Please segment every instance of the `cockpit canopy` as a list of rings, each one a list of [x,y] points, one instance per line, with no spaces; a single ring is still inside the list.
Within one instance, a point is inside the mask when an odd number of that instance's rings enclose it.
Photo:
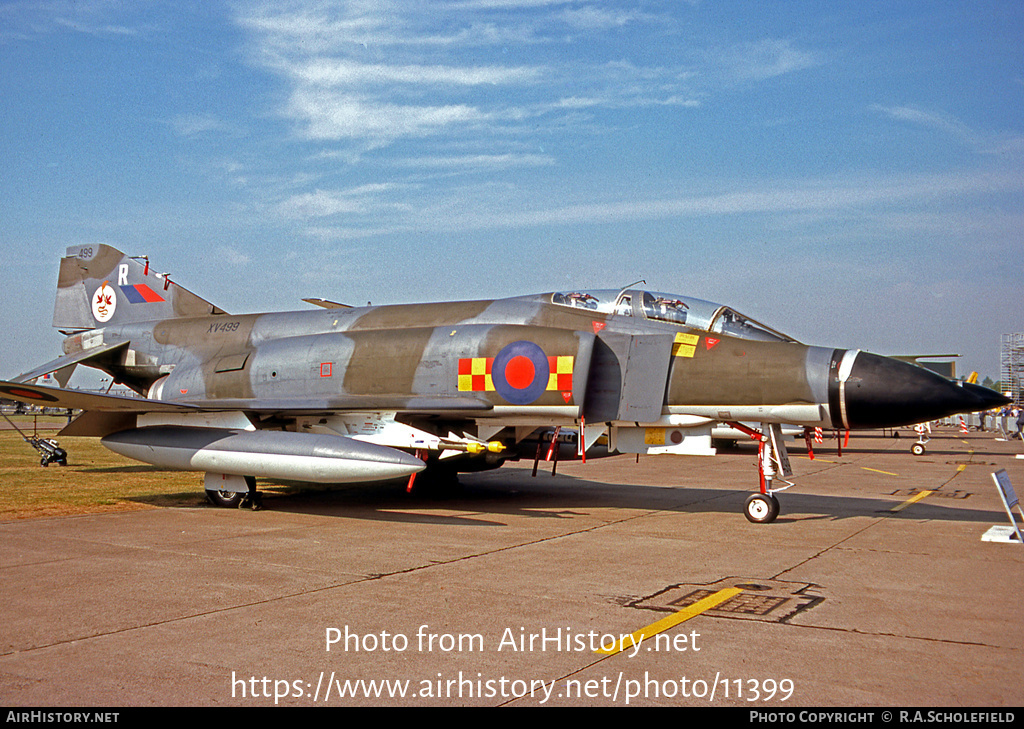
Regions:
[[[793,338],[745,316],[727,306],[699,299],[670,294],[633,289],[618,290],[596,290],[565,292],[557,292],[552,295],[552,303],[571,307],[620,316],[628,316],[666,322],[694,329],[725,334],[741,338],[764,341],[780,341],[797,342]]]

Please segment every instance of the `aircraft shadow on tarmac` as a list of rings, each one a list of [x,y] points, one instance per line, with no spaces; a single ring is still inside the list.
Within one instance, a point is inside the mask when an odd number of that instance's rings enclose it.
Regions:
[[[883,455],[888,454],[901,456],[910,454],[910,446],[916,439],[906,438],[901,441],[897,440],[895,447],[873,447],[869,444],[852,442],[849,446],[842,448],[842,458],[854,458],[860,455]],[[957,449],[944,445],[941,438],[933,438],[927,445],[926,457],[957,457],[963,460],[968,457],[968,453],[962,449]],[[817,444],[814,451],[815,458],[831,459],[839,457],[835,441],[827,441],[823,444]],[[978,457],[1006,457],[1006,453],[995,450],[977,450],[977,440],[971,443],[976,448],[969,454]],[[757,446],[744,443],[737,447],[731,448],[723,452],[734,454],[756,454]],[[808,455],[801,442],[799,445],[787,444],[790,457],[804,458]]]
[[[687,514],[715,513],[736,516],[737,523],[745,524],[741,509],[749,492],[742,490],[672,487],[594,482],[568,475],[543,473],[532,479],[526,471],[505,471],[480,474],[462,474],[457,485],[433,492],[416,491],[407,494],[404,482],[307,487],[285,482],[259,481],[264,509],[275,512],[316,515],[387,522],[444,525],[507,526],[512,518],[566,519],[588,514],[592,509],[620,509]],[[976,523],[999,522],[1006,516],[998,511],[964,508],[960,498],[956,507],[943,506],[935,495],[931,502],[919,501],[904,511],[892,511],[905,500],[897,495],[889,499],[854,496],[812,494],[798,491],[799,485],[781,496],[782,512],[776,523],[781,524],[812,520],[870,517]]]
[[[843,448],[843,458],[852,457],[859,455],[877,455],[892,454],[900,456],[910,454],[909,444],[913,442],[908,440],[906,449],[894,450],[890,449],[856,448]],[[928,444],[925,458],[932,457],[955,457],[965,461],[969,454],[962,450],[946,449],[936,447],[932,444]],[[996,451],[974,450],[970,455],[977,457],[981,456],[988,457],[1005,457],[1007,454]],[[814,452],[816,458],[837,458],[837,453],[834,447],[830,450],[818,450]],[[791,450],[790,457],[805,457],[805,452],[798,450]]]

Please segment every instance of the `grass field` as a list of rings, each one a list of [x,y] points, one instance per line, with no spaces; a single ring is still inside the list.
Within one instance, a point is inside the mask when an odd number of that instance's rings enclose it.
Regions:
[[[0,430],[0,521],[6,520],[92,513],[124,511],[160,507],[209,505],[203,487],[203,473],[165,470],[120,456],[102,446],[98,438],[55,436],[67,420],[61,417],[12,416],[11,420],[29,437],[55,438],[68,454],[68,465],[41,467],[39,453],[14,429]],[[333,489],[336,485],[310,484],[259,479],[258,487],[264,498],[306,492],[314,492]],[[0,420],[0,426],[10,428],[6,421]]]
[[[39,453],[14,430],[0,431],[0,520],[139,509],[173,505],[205,503],[201,473],[166,471],[122,457],[104,448],[97,438],[59,437],[60,446],[68,451],[68,466],[41,467]],[[32,420],[19,418],[14,421],[27,435],[32,436]],[[39,432],[41,437],[54,437],[55,430]]]

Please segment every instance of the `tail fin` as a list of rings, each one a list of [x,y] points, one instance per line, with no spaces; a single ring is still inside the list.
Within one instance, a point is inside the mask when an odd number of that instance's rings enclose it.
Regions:
[[[61,259],[53,322],[53,326],[62,329],[90,329],[113,324],[227,313],[217,307],[174,283],[164,274],[157,274],[150,267],[148,261],[129,257],[115,248],[102,244],[68,247],[65,257]]]

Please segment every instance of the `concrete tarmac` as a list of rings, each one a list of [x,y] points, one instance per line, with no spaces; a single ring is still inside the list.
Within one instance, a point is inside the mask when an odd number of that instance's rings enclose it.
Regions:
[[[830,441],[809,461],[802,443],[790,447],[796,487],[780,494],[781,515],[773,525],[750,524],[742,514],[743,501],[757,487],[756,450],[747,444],[713,458],[667,456],[560,462],[553,477],[548,464],[533,478],[530,462],[462,477],[458,493],[436,497],[405,493],[404,485],[363,486],[268,496],[260,513],[203,505],[108,514],[0,522],[0,701],[8,706],[261,705],[616,705],[737,706],[772,709],[818,706],[1020,706],[1024,692],[1024,642],[1021,627],[1024,545],[981,541],[989,526],[1009,523],[990,474],[1005,468],[1018,492],[1024,491],[1023,444],[944,428],[933,437],[924,456],[909,455],[912,438],[855,433],[840,459]],[[696,603],[698,613],[611,656],[595,651]],[[699,612],[702,597],[728,595],[718,606]]]

